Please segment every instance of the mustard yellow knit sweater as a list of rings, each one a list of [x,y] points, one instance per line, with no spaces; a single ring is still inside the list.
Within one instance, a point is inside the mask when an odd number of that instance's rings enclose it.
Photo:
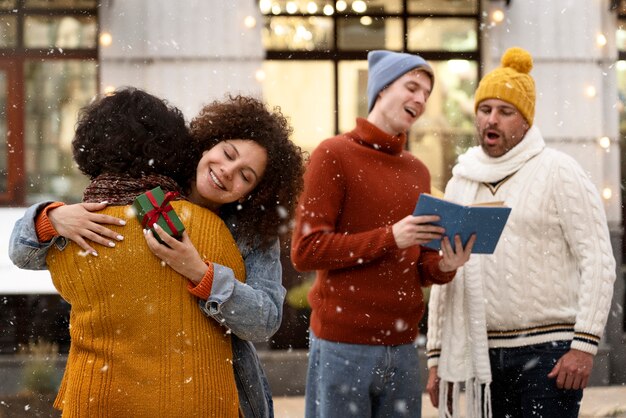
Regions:
[[[71,304],[70,325],[71,345],[62,386],[57,397],[56,406],[62,408],[64,417],[238,417],[238,400],[232,365],[231,337],[213,320],[204,316],[198,306],[197,299],[188,292],[186,279],[159,261],[148,249],[141,227],[126,205],[106,208],[102,213],[126,219],[128,224],[118,231],[126,237],[113,249],[101,250],[99,257],[85,256],[77,245],[71,243],[63,251],[51,250],[47,260],[54,284],[64,299]],[[246,277],[243,261],[231,234],[218,216],[207,210],[183,201],[171,203],[184,223],[193,243],[204,258],[232,268],[238,278]]]

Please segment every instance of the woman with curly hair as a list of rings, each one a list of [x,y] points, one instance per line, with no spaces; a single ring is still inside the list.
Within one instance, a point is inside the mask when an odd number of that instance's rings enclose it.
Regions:
[[[236,96],[208,104],[191,123],[190,131],[192,138],[187,165],[195,174],[181,174],[193,179],[184,184],[190,200],[214,211],[226,222],[243,257],[246,269],[246,285],[240,282],[232,268],[207,257],[202,250],[198,251],[186,233],[180,242],[168,236],[161,236],[166,245],[159,244],[149,232],[145,237],[150,249],[171,268],[189,279],[189,291],[200,298],[200,306],[205,313],[232,331],[235,372],[243,416],[271,416],[271,396],[268,405],[246,402],[244,398],[264,396],[259,386],[266,384],[252,345],[242,340],[265,341],[277,330],[282,318],[282,307],[285,291],[282,286],[278,236],[287,229],[292,218],[297,198],[302,188],[303,154],[289,139],[291,130],[286,119],[278,109],[269,110],[261,101],[246,96]],[[47,215],[55,234],[70,239],[90,254],[97,255],[89,241],[109,247],[122,240],[119,227],[106,228],[103,224],[118,225],[122,219],[96,212],[106,207],[106,203],[82,203],[47,209]],[[18,240],[12,240],[11,250],[15,264],[24,268],[45,268],[45,253],[50,246],[41,249],[44,255],[20,262]],[[149,166],[166,164],[167,153],[177,151],[166,147],[163,156],[150,161]],[[13,236],[25,236],[27,228],[16,224]],[[24,223],[33,223],[34,211],[22,219]],[[242,391],[251,387],[258,393],[242,395]],[[124,151],[110,149],[113,155]]]
[[[197,155],[195,181],[191,183],[190,199],[196,203],[213,210],[225,221],[236,240],[246,263],[248,279],[246,285],[240,285],[219,266],[205,263],[185,240],[178,242],[163,237],[166,245],[160,244],[151,236],[146,237],[154,253],[173,268],[200,286],[197,295],[206,300],[204,308],[208,314],[231,329],[236,335],[246,340],[261,341],[269,339],[280,326],[285,291],[280,283],[281,269],[279,259],[279,235],[287,230],[294,214],[296,201],[303,187],[303,153],[290,139],[291,129],[286,119],[279,110],[269,111],[264,103],[251,97],[237,96],[207,104],[191,122],[190,129]],[[238,162],[245,163],[241,154],[251,148],[251,159],[266,158],[265,173],[257,173],[241,168]],[[249,193],[241,194],[238,188],[253,181],[259,182]],[[200,289],[211,289],[211,293],[203,294]],[[240,300],[241,294],[250,294],[245,300]]]

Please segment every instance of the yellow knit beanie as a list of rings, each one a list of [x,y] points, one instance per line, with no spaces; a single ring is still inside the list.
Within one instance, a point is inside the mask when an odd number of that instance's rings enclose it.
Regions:
[[[532,56],[525,50],[518,47],[512,47],[505,52],[501,59],[501,66],[495,69],[483,77],[479,84],[475,94],[475,110],[476,112],[481,101],[488,99],[499,99],[507,102],[515,106],[526,120],[530,126],[533,124],[535,105],[535,84],[533,79],[529,74],[533,66]]]

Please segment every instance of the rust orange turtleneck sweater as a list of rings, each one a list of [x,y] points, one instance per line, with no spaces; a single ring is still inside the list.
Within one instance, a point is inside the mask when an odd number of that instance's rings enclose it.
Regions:
[[[323,141],[312,154],[305,176],[305,189],[298,203],[291,256],[297,270],[317,270],[317,277],[308,297],[312,307],[311,328],[317,336],[327,340],[357,344],[394,345],[410,343],[417,337],[419,321],[425,311],[421,287],[434,283],[444,283],[452,280],[455,272],[443,273],[438,269],[439,253],[416,246],[402,250],[397,247],[392,232],[392,225],[412,213],[420,193],[430,192],[430,175],[425,165],[405,149],[406,135],[390,136],[364,119],[358,118],[356,130]]]

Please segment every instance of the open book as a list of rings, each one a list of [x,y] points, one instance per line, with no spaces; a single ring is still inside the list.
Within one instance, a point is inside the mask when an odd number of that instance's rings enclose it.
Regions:
[[[503,202],[491,202],[465,206],[434,197],[428,194],[420,194],[413,216],[426,215],[439,215],[441,219],[433,224],[446,228],[446,233],[454,249],[454,236],[459,234],[463,244],[465,246],[471,235],[475,233],[477,237],[471,253],[484,254],[489,254],[493,253],[509,216],[511,208],[504,206]],[[436,239],[423,245],[438,251],[441,247],[441,239]]]

